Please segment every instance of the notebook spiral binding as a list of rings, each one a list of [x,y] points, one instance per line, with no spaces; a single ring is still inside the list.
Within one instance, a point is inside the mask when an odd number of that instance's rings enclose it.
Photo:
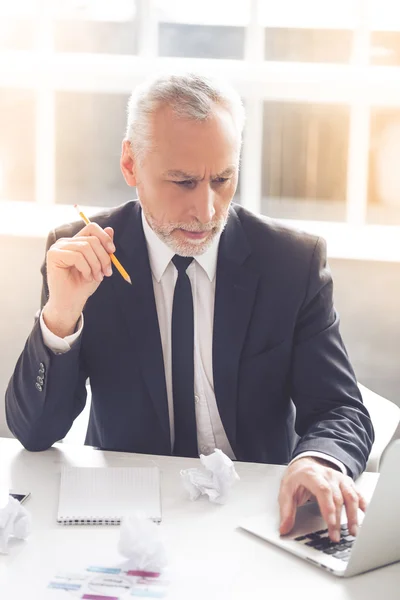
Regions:
[[[59,502],[57,514],[57,521],[60,525],[69,526],[92,525],[119,525],[123,518],[136,511],[142,512],[149,518],[155,521],[161,521],[161,508],[160,475],[158,467],[69,467],[64,466],[61,470]]]
[[[77,519],[69,517],[62,517],[62,516],[57,519],[57,523],[66,526],[92,525],[120,525],[122,519],[118,517],[105,519],[99,518],[93,518]]]

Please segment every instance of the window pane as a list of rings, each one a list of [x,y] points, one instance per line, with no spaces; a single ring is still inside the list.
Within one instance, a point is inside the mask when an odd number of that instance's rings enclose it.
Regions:
[[[35,99],[33,91],[1,88],[0,93],[0,199],[6,200],[33,201],[35,197],[35,166],[34,162],[35,152]]]
[[[383,31],[400,31],[400,4],[395,0],[369,0],[370,21],[372,29]]]
[[[273,61],[315,62],[330,63],[346,63],[350,62],[352,48],[353,32],[348,30],[336,30],[277,28],[269,28],[265,30],[265,59]]]
[[[400,225],[400,174],[398,157],[400,153],[400,109],[392,109],[376,108],[372,110],[371,119],[370,142],[369,186],[367,220],[369,223],[391,225]]]
[[[199,3],[187,2],[187,0],[159,0],[156,2],[159,27],[159,56],[167,56],[201,58],[232,59],[244,59],[245,26],[249,21],[249,0],[218,0],[204,0]]]
[[[213,26],[164,23],[159,23],[159,56],[199,58],[232,59],[244,59],[244,49],[245,29],[241,27]]]
[[[137,54],[137,33],[136,4],[135,0],[113,0],[113,2],[95,0],[87,0],[80,2],[73,0],[66,2],[60,0],[53,9],[55,20],[54,27],[55,49],[60,52],[79,52],[117,54]]]
[[[34,16],[37,11],[37,0],[19,0],[12,2],[6,2],[0,3],[0,22],[5,18],[24,18]]]
[[[375,31],[371,33],[370,63],[373,65],[400,65],[400,32],[388,31]]]
[[[260,2],[261,22],[264,26],[271,27],[316,28],[343,29],[351,29],[355,28],[359,20],[359,5],[360,0],[335,0],[335,2],[329,2],[318,0],[279,0],[279,2],[264,1]]]
[[[262,213],[273,217],[312,220],[329,220],[340,221],[345,219],[345,208],[347,173],[347,161],[349,126],[349,110],[348,106],[318,104],[266,102],[264,107],[263,146]]]
[[[250,19],[250,0],[203,0],[199,2],[191,0],[156,0],[155,4],[157,12],[158,20],[164,22],[183,23],[207,25],[218,25],[241,26],[247,25]]]
[[[105,21],[123,21],[130,20],[134,17],[136,10],[136,0],[102,0],[51,0],[48,10],[50,10],[53,17],[61,19],[67,19]]]
[[[55,50],[58,52],[81,52],[86,53],[125,54],[137,54],[137,33],[136,22],[134,20],[124,23],[77,21],[57,21],[54,26],[55,30]]]
[[[135,190],[127,186],[120,171],[119,162],[122,141],[126,124],[126,107],[129,96],[123,95],[60,92],[56,94],[56,203],[73,204],[78,202],[84,205],[105,206],[115,206],[135,197]]]
[[[6,18],[0,17],[0,50],[19,50],[24,51],[33,49],[33,38],[34,34],[33,29],[33,21],[28,19]]]

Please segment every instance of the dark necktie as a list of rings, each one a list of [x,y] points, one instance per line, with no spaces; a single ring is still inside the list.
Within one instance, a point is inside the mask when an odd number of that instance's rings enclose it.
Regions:
[[[193,258],[176,255],[171,259],[178,272],[174,293],[172,313],[172,375],[175,435],[174,454],[178,456],[197,457],[198,453],[194,395],[194,324],[193,301],[190,281],[186,271]]]

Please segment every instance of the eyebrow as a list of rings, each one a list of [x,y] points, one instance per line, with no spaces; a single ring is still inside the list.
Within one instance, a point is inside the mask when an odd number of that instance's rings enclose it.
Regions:
[[[203,178],[198,175],[180,170],[169,170],[164,173],[164,176],[175,178],[183,180],[201,181]],[[222,177],[226,177],[232,175],[235,171],[236,167],[232,165],[233,166],[229,166],[220,173],[211,176],[213,179]]]

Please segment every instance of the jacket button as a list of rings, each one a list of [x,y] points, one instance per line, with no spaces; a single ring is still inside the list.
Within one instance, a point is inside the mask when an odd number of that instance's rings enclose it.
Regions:
[[[35,384],[35,386],[38,390],[39,391],[41,392],[43,388],[42,387],[37,381]]]
[[[39,372],[39,375],[43,376],[45,372],[44,369],[39,369],[38,374]]]
[[[42,370],[44,370],[44,364],[41,362],[39,365],[39,369]]]
[[[44,381],[44,378],[39,376],[36,379],[39,384],[42,385]]]

